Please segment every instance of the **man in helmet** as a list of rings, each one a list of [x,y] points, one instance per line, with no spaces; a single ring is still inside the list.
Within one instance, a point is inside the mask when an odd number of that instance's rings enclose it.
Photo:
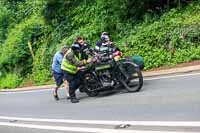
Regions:
[[[67,80],[69,83],[69,93],[71,100],[72,103],[76,103],[80,101],[76,98],[75,90],[76,91],[80,85],[81,72],[79,70],[82,66],[86,65],[86,64],[91,62],[92,60],[91,58],[87,59],[88,60],[82,58],[82,47],[83,47],[85,43],[84,44],[84,39],[81,37],[77,37],[75,41],[65,55],[62,61],[61,69],[63,70],[64,76],[64,80]]]
[[[109,36],[108,32],[102,32],[101,37],[99,41],[97,41],[96,45],[95,50],[97,53],[100,52],[104,52],[105,49],[110,49],[107,51],[111,51],[110,50],[114,52],[116,51],[120,51],[119,48],[114,45]]]
[[[121,58],[122,54],[122,53],[118,47],[116,47],[110,39],[108,33],[109,32],[103,32],[101,35],[101,39],[96,43],[95,52],[101,55],[102,54],[104,55],[101,58],[102,61],[106,61],[115,56],[118,56],[118,53]]]
[[[65,54],[68,50],[69,49],[65,44],[61,49],[60,51],[56,52],[56,54],[54,56],[52,66],[52,71],[54,79],[56,83],[56,86],[54,90],[54,94],[53,94],[55,99],[58,100],[59,100],[58,93],[57,94],[58,90],[62,84],[63,82],[63,73],[61,69],[62,60]],[[67,90],[67,98],[69,98],[69,92],[68,83],[66,80],[64,83]]]
[[[108,33],[109,32],[102,32],[101,37],[99,41],[97,41],[95,49],[96,52],[99,52],[102,45],[102,43],[103,45],[106,40],[108,40],[106,41],[110,40]]]

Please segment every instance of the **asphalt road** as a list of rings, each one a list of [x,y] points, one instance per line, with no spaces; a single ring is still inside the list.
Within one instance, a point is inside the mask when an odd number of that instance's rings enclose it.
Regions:
[[[40,133],[87,132],[117,132],[152,133],[163,133],[168,132],[172,133],[191,132],[200,132],[200,73],[187,73],[187,74],[163,76],[161,77],[154,77],[145,79],[143,89],[137,93],[127,93],[123,90],[106,93],[104,93],[97,97],[89,97],[85,94],[77,92],[77,97],[79,97],[80,101],[79,103],[73,104],[68,100],[66,99],[65,90],[61,89],[59,92],[60,100],[56,102],[52,96],[52,89],[24,92],[20,92],[14,93],[10,92],[4,93],[0,92],[0,132],[3,133],[15,132],[24,133]]]

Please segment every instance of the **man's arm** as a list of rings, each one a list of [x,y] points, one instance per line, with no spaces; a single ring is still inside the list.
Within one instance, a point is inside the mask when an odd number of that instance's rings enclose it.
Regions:
[[[59,55],[57,52],[56,57],[56,58],[59,64],[60,64],[61,66],[63,57],[59,52]]]
[[[100,40],[98,41],[97,42],[95,47],[95,51],[98,52],[100,51],[100,48],[102,44],[102,41]]]
[[[78,67],[84,66],[86,63],[86,61],[82,60],[84,61],[79,61],[75,59],[75,56],[73,52],[71,52],[67,54],[65,58],[72,64]]]
[[[111,46],[113,52],[120,51],[121,51],[118,47],[111,42],[110,46]]]

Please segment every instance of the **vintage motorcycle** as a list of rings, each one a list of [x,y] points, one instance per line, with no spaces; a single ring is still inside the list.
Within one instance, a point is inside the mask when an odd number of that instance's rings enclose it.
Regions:
[[[115,54],[107,52],[108,53],[97,54],[93,55],[93,62],[85,67],[85,68],[81,70],[83,74],[81,82],[82,89],[89,96],[97,96],[100,92],[107,91],[119,88],[120,87],[124,87],[129,92],[139,92],[143,85],[143,77],[139,66],[133,62],[130,58],[122,58],[119,54]]]

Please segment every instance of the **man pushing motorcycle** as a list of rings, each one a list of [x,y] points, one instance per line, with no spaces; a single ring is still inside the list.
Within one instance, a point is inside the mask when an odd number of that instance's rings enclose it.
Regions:
[[[81,76],[82,76],[80,69],[88,63],[91,63],[92,59],[93,58],[89,58],[86,60],[87,59],[83,57],[83,48],[85,43],[83,38],[81,37],[77,37],[75,41],[65,55],[62,61],[61,69],[63,70],[64,76],[64,80],[67,80],[69,83],[69,92],[70,98],[72,103],[76,103],[80,101],[76,98],[75,90],[76,91],[80,85]]]
[[[122,58],[122,53],[112,42],[109,38],[107,33],[102,33],[101,39],[97,44],[95,48],[95,53],[94,50],[91,54],[93,57],[92,63],[83,69],[81,70],[82,74],[81,87],[78,89],[83,88],[83,92],[84,92],[89,96],[96,96],[100,93],[104,91],[108,91],[113,89],[117,89],[120,86],[122,86],[130,92],[136,92],[140,90],[143,84],[143,80],[141,72],[138,68],[133,62],[126,58]],[[87,47],[84,51],[88,51]]]

